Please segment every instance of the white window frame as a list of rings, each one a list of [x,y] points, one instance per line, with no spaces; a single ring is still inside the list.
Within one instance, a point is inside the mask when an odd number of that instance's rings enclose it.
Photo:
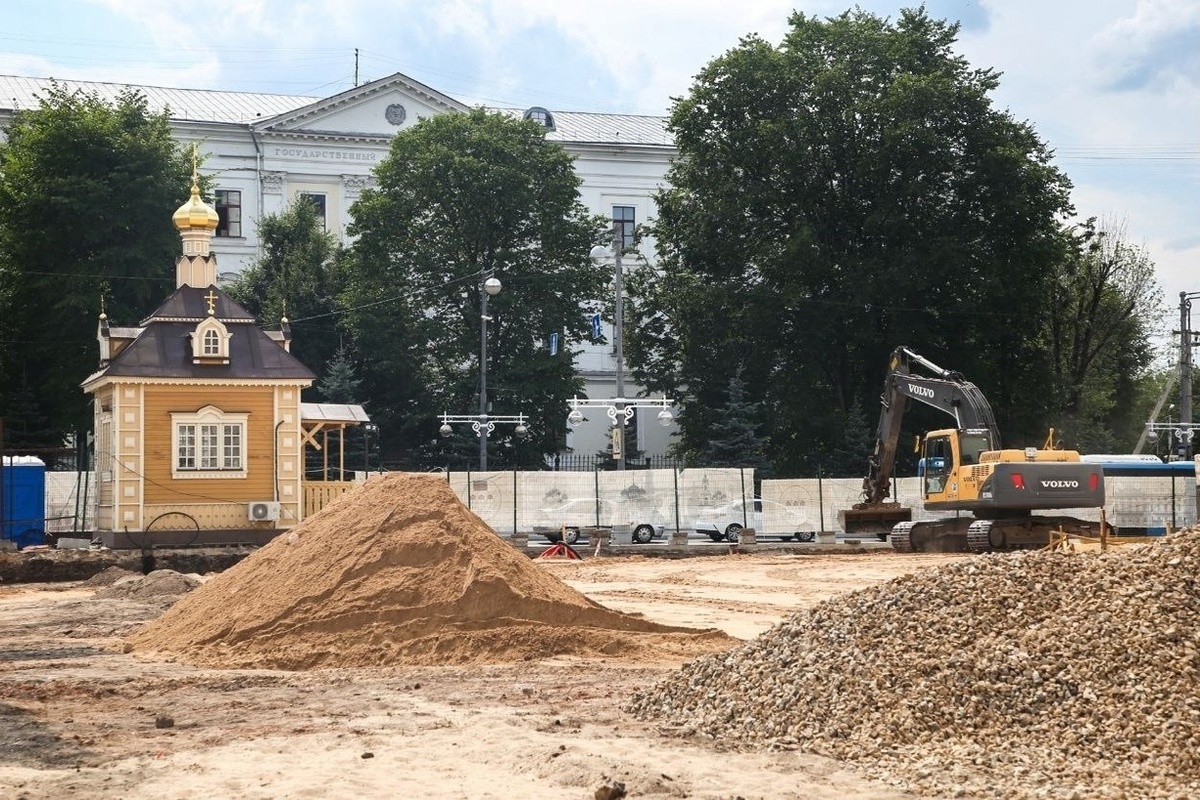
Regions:
[[[231,335],[225,325],[214,317],[210,316],[201,321],[192,334],[192,354],[194,363],[208,363],[221,362],[228,363],[230,357],[229,352]],[[210,334],[216,334],[215,341]],[[209,345],[215,343],[215,349]]]
[[[222,357],[221,338],[220,332],[211,327],[203,331],[202,336],[202,356],[207,357]]]
[[[212,405],[190,413],[172,413],[172,477],[179,479],[243,479],[247,477],[247,438],[249,413],[227,413]]]

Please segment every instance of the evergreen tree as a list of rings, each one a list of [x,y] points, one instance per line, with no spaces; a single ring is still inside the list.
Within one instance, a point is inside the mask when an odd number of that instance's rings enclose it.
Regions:
[[[759,406],[747,397],[741,369],[729,380],[726,401],[713,421],[709,440],[704,452],[703,465],[714,467],[738,467],[755,468],[762,476],[769,473],[769,462],[764,458],[762,438],[758,435],[756,418]]]
[[[340,346],[329,361],[324,373],[318,380],[316,388],[323,403],[357,405],[361,403],[360,387],[361,381],[356,375],[355,364],[347,348]],[[366,424],[343,428],[336,436],[344,437],[337,451],[344,457],[345,468],[348,472],[367,468],[368,463],[366,454],[371,446]],[[321,471],[325,456],[313,448],[308,450],[307,466],[310,473]],[[329,454],[331,465],[334,454]],[[337,438],[331,438],[331,446]]]
[[[351,404],[360,404],[360,385],[362,381],[357,377],[355,365],[346,347],[340,347],[329,361],[325,373],[316,386],[323,401],[328,403]]]

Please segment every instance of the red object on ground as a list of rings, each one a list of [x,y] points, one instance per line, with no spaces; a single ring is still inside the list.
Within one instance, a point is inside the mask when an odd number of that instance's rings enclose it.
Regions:
[[[564,542],[559,541],[544,550],[537,558],[564,558],[577,560],[581,560],[580,555],[569,545]]]

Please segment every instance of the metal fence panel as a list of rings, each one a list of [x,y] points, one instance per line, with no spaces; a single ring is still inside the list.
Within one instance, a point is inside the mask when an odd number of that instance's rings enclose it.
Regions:
[[[697,520],[710,516],[714,509],[754,498],[755,472],[749,468],[692,468],[613,471],[534,471],[450,472],[444,476],[458,497],[492,528],[503,535],[570,523],[584,527],[622,524],[636,520],[661,524],[666,531],[693,531]],[[1197,524],[1197,483],[1190,477],[1107,476],[1106,518],[1113,526],[1175,529]],[[838,531],[837,513],[861,501],[862,480],[858,478],[764,479],[761,484],[764,529],[784,530],[802,516],[806,531]],[[47,473],[46,531],[94,530],[95,490],[88,473]],[[954,515],[929,511],[922,507],[920,478],[904,477],[892,481],[896,500],[912,508],[915,521]],[[1068,509],[1046,513],[1069,515],[1098,521],[1099,509]]]

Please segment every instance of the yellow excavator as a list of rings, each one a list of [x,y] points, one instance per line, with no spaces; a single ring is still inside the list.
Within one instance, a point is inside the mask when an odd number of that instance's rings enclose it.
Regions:
[[[1101,465],[1082,462],[1077,451],[1053,449],[1052,434],[1044,448],[1000,449],[998,428],[990,405],[979,389],[959,373],[944,369],[901,345],[890,356],[875,444],[863,485],[863,502],[839,513],[839,520],[846,533],[874,533],[899,551],[976,552],[1042,547],[1049,542],[1051,531],[1098,535],[1099,523],[1041,512],[1063,509],[1102,507],[1106,496]],[[912,509],[890,500],[892,475],[902,420],[910,399],[941,410],[955,419],[955,427],[926,433],[922,440],[922,498],[925,511],[957,513],[919,521],[912,520]]]

